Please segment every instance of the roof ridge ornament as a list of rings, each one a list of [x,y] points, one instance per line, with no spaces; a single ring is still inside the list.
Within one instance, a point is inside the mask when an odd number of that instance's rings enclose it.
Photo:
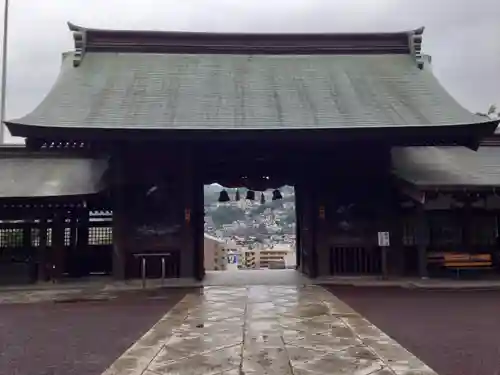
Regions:
[[[70,22],[67,22],[69,29],[73,32],[73,36],[75,48],[74,54],[73,65],[74,67],[78,67],[81,63],[85,54],[86,48],[86,34],[87,30],[84,28],[76,25]]]
[[[158,53],[185,53],[262,54],[308,55],[333,54],[407,54],[411,52],[410,44],[414,35],[417,43],[419,31],[411,31],[371,33],[364,32],[344,33],[230,33],[142,30],[121,30],[86,28],[68,22],[69,29],[74,33],[75,51],[74,65],[78,67],[86,52]]]
[[[413,57],[416,62],[418,68],[423,69],[425,64],[425,60],[422,54],[422,47],[423,33],[426,27],[421,27],[414,30],[409,33],[409,41],[410,53]]]

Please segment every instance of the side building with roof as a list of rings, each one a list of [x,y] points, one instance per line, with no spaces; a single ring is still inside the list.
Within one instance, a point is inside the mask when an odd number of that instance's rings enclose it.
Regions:
[[[156,276],[204,278],[204,235],[203,184],[216,182],[227,187],[246,187],[257,192],[289,185],[295,187],[297,216],[297,269],[311,277],[342,274],[391,276],[428,275],[430,254],[496,252],[498,164],[500,149],[497,145],[479,146],[494,133],[499,121],[472,114],[455,101],[432,74],[428,59],[421,51],[423,29],[389,33],[306,34],[228,34],[91,29],[69,24],[75,40],[75,51],[64,53],[59,76],[42,102],[26,116],[5,122],[12,135],[25,138],[26,146],[21,149],[3,148],[0,158],[0,197],[2,228],[0,243],[5,275],[29,269],[30,281],[89,274],[99,268],[119,279]],[[107,212],[107,238],[98,251],[90,251],[89,233],[96,225],[92,212]]]

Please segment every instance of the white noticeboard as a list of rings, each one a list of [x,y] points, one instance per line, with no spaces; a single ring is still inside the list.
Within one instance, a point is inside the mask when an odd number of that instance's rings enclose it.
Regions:
[[[386,247],[390,246],[390,236],[389,232],[378,232],[378,245],[381,247]]]

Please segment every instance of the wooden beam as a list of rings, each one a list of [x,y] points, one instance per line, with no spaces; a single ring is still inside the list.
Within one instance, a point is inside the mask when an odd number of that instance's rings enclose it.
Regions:
[[[52,224],[52,236],[51,240],[52,256],[52,274],[51,274],[53,281],[60,281],[63,275],[65,262],[65,228],[64,217],[61,212],[57,212],[54,217]]]
[[[423,203],[416,206],[417,224],[417,238],[418,266],[418,271],[419,277],[424,278],[428,277],[427,251],[428,237],[427,233],[428,229],[426,214]]]
[[[296,224],[296,228],[295,232],[296,236],[296,243],[295,247],[296,255],[296,270],[302,270],[302,245],[301,241],[302,235],[302,203],[300,199],[300,195],[298,193],[299,188],[297,184],[294,186],[295,194],[295,206]]]
[[[39,227],[39,235],[38,258],[38,281],[47,281],[49,273],[48,267],[47,240],[47,217],[41,217]]]
[[[113,243],[112,266],[112,271],[113,277],[117,280],[124,280],[126,277],[126,253],[125,232],[126,208],[126,199],[123,182],[125,173],[124,169],[122,153],[116,151],[111,163],[111,167],[113,190],[112,194],[113,210]]]
[[[76,245],[78,253],[82,253],[88,251],[89,235],[89,210],[85,208],[78,209],[77,240]]]
[[[180,161],[181,168],[180,171],[180,190],[179,192],[183,210],[180,258],[180,277],[190,277],[203,278],[199,271],[198,260],[195,253],[195,247],[196,225],[193,221],[196,215],[195,202],[195,184],[194,167],[191,150],[190,148],[186,147],[181,150]]]

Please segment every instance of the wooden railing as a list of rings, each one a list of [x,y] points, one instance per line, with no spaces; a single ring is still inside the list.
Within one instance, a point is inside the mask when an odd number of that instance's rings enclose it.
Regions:
[[[180,255],[179,251],[175,250],[173,251],[157,252],[133,253],[132,269],[127,276],[133,278],[140,277],[143,281],[143,287],[145,284],[146,279],[162,279],[162,281],[167,278],[178,278],[180,275]]]
[[[382,273],[382,261],[381,252],[378,247],[344,246],[335,246],[330,249],[330,273],[333,275],[377,275]]]

